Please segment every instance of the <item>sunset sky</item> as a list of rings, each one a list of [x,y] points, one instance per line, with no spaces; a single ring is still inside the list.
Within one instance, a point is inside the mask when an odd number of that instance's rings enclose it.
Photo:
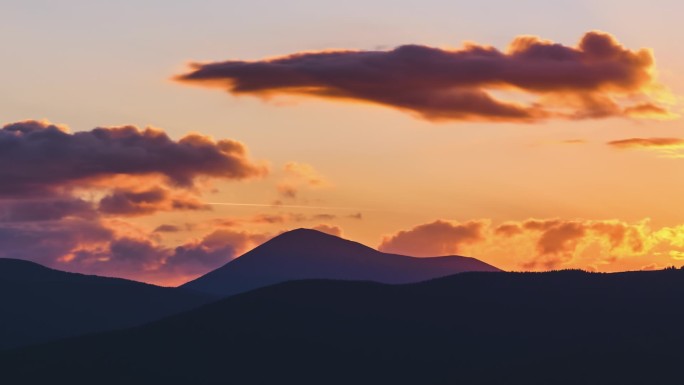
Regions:
[[[681,29],[682,1],[408,1],[150,1],[9,1],[0,2],[1,86],[0,111],[0,257],[27,259],[65,270],[131,278],[164,285],[177,285],[219,266],[280,232],[301,227],[317,228],[388,252],[418,256],[458,254],[474,257],[506,270],[582,269],[604,271],[652,269],[684,264],[684,211],[679,208],[684,191],[684,138],[681,97],[684,93],[684,54],[673,32]]]

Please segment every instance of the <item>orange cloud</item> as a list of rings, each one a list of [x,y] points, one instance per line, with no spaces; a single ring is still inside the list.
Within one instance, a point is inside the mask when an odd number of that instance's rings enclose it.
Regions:
[[[637,149],[655,151],[661,154],[662,156],[672,158],[680,158],[684,156],[684,139],[680,138],[666,137],[652,137],[650,138],[631,138],[607,142],[608,145],[618,149]]]
[[[282,182],[277,185],[276,188],[279,194],[280,195],[285,198],[289,198],[293,199],[297,197],[298,191],[297,187],[294,186],[290,184]]]
[[[391,253],[426,257],[448,255],[458,253],[462,246],[466,244],[478,242],[483,239],[482,231],[485,225],[484,222],[474,221],[468,222],[463,224],[449,221],[439,220],[431,223],[417,226],[409,230],[399,232],[393,235],[383,237],[382,241],[378,248],[381,251]]]
[[[663,107],[652,103],[643,103],[639,104],[625,108],[625,114],[629,116],[640,118],[651,118],[655,119],[668,118],[673,117],[673,114]]]
[[[657,137],[650,138],[633,138],[611,141],[606,144],[614,147],[623,149],[632,148],[679,148],[684,147],[684,139],[679,138]]]
[[[648,220],[632,223],[617,220],[551,219],[529,219],[524,221],[507,222],[494,226],[487,219],[468,222],[479,224],[478,232],[472,232],[468,242],[459,242],[457,234],[452,228],[456,225],[443,221],[417,226],[411,230],[403,231],[392,237],[383,237],[380,247],[385,248],[388,241],[396,237],[403,238],[405,246],[394,251],[420,256],[433,255],[442,248],[445,241],[456,251],[482,259],[499,267],[510,270],[543,270],[573,268],[601,271],[615,271],[637,269],[656,262],[659,266],[680,265],[684,259],[684,225],[670,227],[652,228]]]
[[[285,174],[281,181],[277,184],[276,188],[280,196],[283,198],[296,199],[302,187],[317,188],[329,187],[330,183],[311,165],[306,163],[290,161],[283,166],[284,175]]]
[[[321,224],[311,228],[315,230],[316,230],[332,235],[340,237],[344,234],[343,233],[342,229],[338,226],[322,224]]]
[[[654,57],[649,49],[632,50],[624,47],[610,34],[594,31],[585,34],[576,46],[567,46],[531,36],[516,37],[505,52],[489,46],[470,43],[455,51],[417,45],[404,45],[389,51],[365,51],[349,50],[295,53],[290,55],[256,61],[231,61],[193,64],[190,71],[174,78],[181,82],[223,88],[236,95],[248,94],[265,97],[273,95],[299,95],[328,99],[360,101],[393,107],[432,121],[477,121],[536,122],[549,119],[593,119],[617,116],[625,117],[666,118],[674,116],[666,107],[657,104],[662,98],[663,89],[654,78]],[[494,91],[511,91],[526,98],[511,97],[507,100],[497,98]]]
[[[328,183],[310,164],[298,162],[289,162],[284,165],[283,169],[287,174],[303,181],[309,185],[315,187],[323,187],[328,185]]]

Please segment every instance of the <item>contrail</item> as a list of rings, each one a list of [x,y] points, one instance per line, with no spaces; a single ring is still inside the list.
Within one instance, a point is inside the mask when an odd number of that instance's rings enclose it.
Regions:
[[[267,204],[253,203],[242,203],[220,202],[204,202],[208,205],[223,206],[235,206],[258,207],[285,208],[315,209],[332,210],[339,210],[362,211],[368,211],[368,209],[352,208],[348,207],[326,206],[318,206],[296,205]]]

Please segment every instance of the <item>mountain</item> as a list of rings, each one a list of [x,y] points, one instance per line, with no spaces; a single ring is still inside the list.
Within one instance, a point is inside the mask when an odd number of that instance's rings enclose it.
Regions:
[[[174,288],[166,288],[120,279],[69,273],[51,269],[29,261],[10,259],[0,259],[0,349],[39,343],[83,334],[130,327],[162,318],[169,315],[194,308],[211,300],[211,296]]]
[[[290,280],[315,279],[362,280],[396,284],[416,282],[463,272],[472,271],[492,272],[500,270],[477,259],[459,256],[451,256],[427,258],[419,258],[383,253],[363,245],[321,232],[308,229],[297,229],[282,234],[223,266],[182,286],[192,290],[226,296]]]
[[[604,274],[569,271],[542,273],[466,273],[416,284],[396,285],[362,282],[316,280],[289,282],[226,298],[215,303],[144,326],[13,351],[0,352],[0,374],[11,384],[65,383],[74,384],[277,384],[475,384],[536,385],[677,384],[681,383],[680,363],[684,357],[684,270]]]

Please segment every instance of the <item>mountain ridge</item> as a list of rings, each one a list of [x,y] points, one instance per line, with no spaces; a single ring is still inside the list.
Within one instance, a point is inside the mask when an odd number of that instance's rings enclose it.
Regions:
[[[679,375],[678,363],[684,355],[683,308],[677,304],[684,296],[684,270],[602,274],[573,271],[538,273],[465,273],[414,284],[399,285],[335,280],[311,280],[287,282],[222,299],[214,303],[140,327],[78,338],[53,344],[0,353],[0,369],[8,378],[64,380],[73,384],[88,384],[97,374],[108,373],[101,383],[219,384],[223,383],[380,384],[448,383],[525,385],[628,384],[668,384]]]
[[[0,258],[0,302],[2,309],[0,320],[0,350],[52,341],[85,334],[125,328],[143,324],[199,306],[213,300],[213,296],[181,289],[160,287],[146,283],[117,278],[105,277],[60,271],[26,260]]]

